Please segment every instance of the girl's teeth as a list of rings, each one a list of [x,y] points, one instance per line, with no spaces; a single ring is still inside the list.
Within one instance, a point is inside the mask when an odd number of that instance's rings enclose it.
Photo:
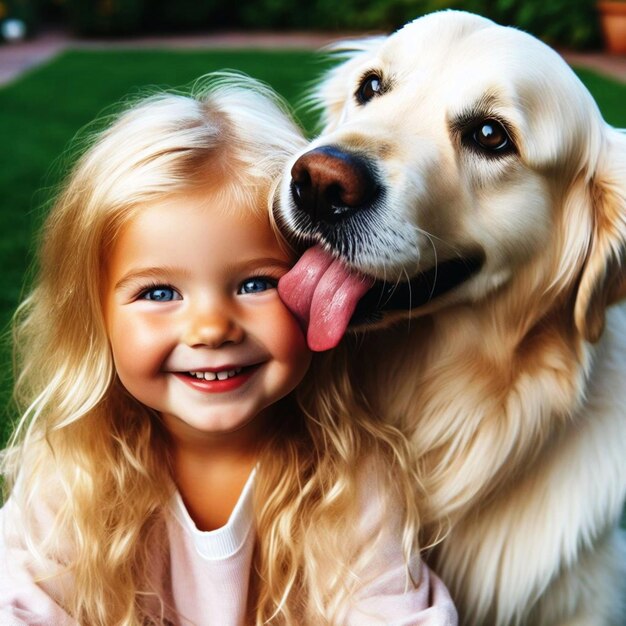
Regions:
[[[241,367],[233,370],[217,372],[190,372],[190,375],[200,380],[204,380],[211,381],[218,380],[222,381],[232,377],[238,374],[242,371]]]

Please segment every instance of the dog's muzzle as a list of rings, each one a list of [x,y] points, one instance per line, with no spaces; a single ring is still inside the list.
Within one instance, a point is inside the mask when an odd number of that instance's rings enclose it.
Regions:
[[[291,171],[291,194],[296,208],[307,215],[313,225],[322,224],[335,225],[372,206],[381,194],[381,188],[371,164],[363,157],[343,150],[335,146],[323,146],[305,153],[294,164]]]
[[[281,298],[307,330],[307,339],[312,350],[325,350],[336,346],[349,326],[375,325],[382,321],[387,312],[411,312],[457,287],[479,272],[485,261],[484,251],[478,249],[466,250],[409,276],[404,280],[378,280],[359,271],[360,259],[380,255],[383,270],[387,252],[376,240],[381,221],[375,214],[385,210],[386,188],[376,165],[365,157],[332,145],[325,145],[306,152],[297,159],[291,170],[290,192],[293,212],[287,234],[303,255],[291,271],[282,277],[278,287]]]

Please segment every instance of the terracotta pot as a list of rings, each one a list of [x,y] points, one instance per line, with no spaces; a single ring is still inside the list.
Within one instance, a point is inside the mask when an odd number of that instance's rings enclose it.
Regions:
[[[612,54],[626,55],[626,1],[612,0],[607,0],[598,2],[598,8],[607,51]]]

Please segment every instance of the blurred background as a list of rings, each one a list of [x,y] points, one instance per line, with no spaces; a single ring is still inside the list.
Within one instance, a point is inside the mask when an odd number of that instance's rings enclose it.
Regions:
[[[293,0],[240,0],[233,2],[218,0],[0,0],[0,29],[5,40],[20,36],[35,36],[40,29],[51,24],[60,25],[81,36],[113,36],[232,29],[388,31],[421,14],[444,8],[458,8],[482,14],[504,24],[515,25],[534,34],[555,47],[592,48],[600,46],[602,38],[599,13],[608,4],[624,4],[623,0],[608,3],[589,0],[311,0],[304,5]]]

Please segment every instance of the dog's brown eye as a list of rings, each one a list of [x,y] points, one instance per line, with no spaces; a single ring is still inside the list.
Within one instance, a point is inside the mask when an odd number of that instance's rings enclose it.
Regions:
[[[502,124],[494,120],[485,120],[476,127],[473,133],[472,137],[477,144],[484,149],[493,152],[504,152],[511,147],[511,142],[507,133]]]
[[[355,95],[359,103],[364,104],[373,99],[373,98],[382,94],[382,80],[380,76],[376,74],[370,74],[363,79],[360,84]]]

